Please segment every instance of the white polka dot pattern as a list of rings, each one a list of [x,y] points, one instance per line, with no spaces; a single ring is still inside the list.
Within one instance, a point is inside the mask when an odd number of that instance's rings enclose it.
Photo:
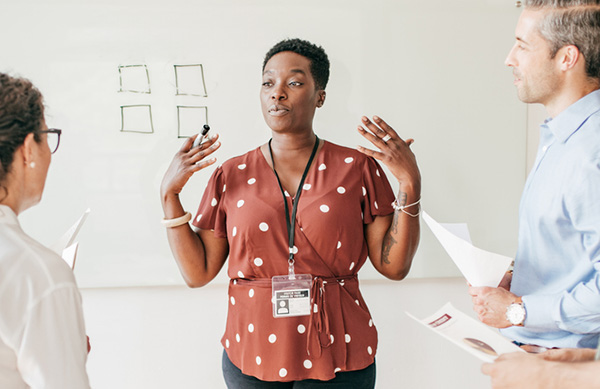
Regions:
[[[244,200],[239,200],[237,203],[237,207],[240,208],[244,205]]]
[[[270,334],[272,335],[269,335],[268,341],[273,344],[274,343],[276,342],[277,338],[278,337],[274,334]]]
[[[378,205],[376,201],[374,201],[374,205],[375,209],[378,209]]]
[[[366,196],[367,192],[365,187],[362,187],[362,190],[363,196]]]
[[[330,333],[330,338],[331,344],[333,344],[335,339],[333,335],[331,334]]]
[[[380,177],[380,173],[379,170],[376,170],[376,174],[379,178]]]
[[[237,228],[235,225],[232,229],[232,235],[234,238],[237,234]]]
[[[248,293],[250,298],[251,298],[253,297],[255,292],[254,289],[250,289]]]
[[[223,192],[227,191],[226,190],[226,186],[224,183],[222,191]]]
[[[372,346],[368,346],[367,350],[370,356],[371,354],[372,356],[373,351],[371,347]]]
[[[307,369],[311,369],[312,367],[312,362],[309,360],[305,360],[303,363],[304,367]]]
[[[346,343],[350,343],[351,341],[351,336],[349,334],[345,334],[345,341]]]
[[[334,373],[340,372],[341,370],[338,366],[336,369],[335,367]]]
[[[237,275],[238,275],[239,278],[244,278],[244,275],[242,271],[238,271]]]
[[[234,297],[232,295],[230,298],[230,301],[232,305],[235,305],[235,301],[236,302]]]
[[[370,319],[368,325],[370,326],[368,327],[373,327],[373,323],[372,319]]]
[[[310,190],[312,186],[310,185],[312,184],[304,184],[303,187],[304,190]]]
[[[318,168],[319,172],[320,171],[326,170],[327,167],[326,166],[323,162]]]
[[[252,184],[256,183],[256,179],[254,178],[250,178],[247,182],[249,185],[254,185]]]
[[[337,192],[340,194],[344,194],[346,191],[346,189],[342,186],[341,186],[337,188]]]
[[[282,378],[286,376],[287,374],[287,370],[285,368],[281,368],[279,372],[280,377],[282,377]]]
[[[324,213],[325,213],[329,212],[330,208],[326,205],[324,204],[320,206],[320,210]]]
[[[301,325],[298,325],[297,329],[300,334],[304,334],[306,330],[306,329],[304,325],[300,324]]]
[[[225,343],[226,348],[229,348],[230,347],[230,343],[228,339],[227,340],[226,338]]]
[[[263,222],[262,221],[259,225],[259,229],[264,232],[268,231],[269,227],[267,223]]]
[[[246,164],[240,164],[239,166],[238,164],[238,169],[243,170],[246,168]]]
[[[337,249],[341,248],[342,244],[341,241],[338,241],[337,245]]]
[[[352,162],[353,162],[354,158],[353,160],[353,157],[348,157],[344,159],[344,162],[348,164]]]
[[[196,222],[200,222],[201,218],[202,218],[202,214],[199,214],[196,219]]]
[[[216,198],[213,198],[211,201],[211,206],[215,207],[213,206],[217,205],[217,201]]]
[[[254,264],[259,267],[263,265],[263,260],[260,258],[258,257],[254,259]]]
[[[254,331],[254,326],[251,322],[248,326],[248,331],[251,333],[255,332]]]
[[[262,361],[260,356],[257,356],[256,359],[256,363],[257,365],[261,365]]]
[[[355,262],[352,262],[350,265],[349,270],[352,270],[354,268],[355,264]]]
[[[241,340],[241,338],[239,334],[236,334],[236,341],[239,343]]]

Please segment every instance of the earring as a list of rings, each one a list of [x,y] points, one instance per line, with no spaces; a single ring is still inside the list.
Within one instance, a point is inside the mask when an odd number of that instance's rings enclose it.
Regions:
[[[36,165],[35,162],[34,163],[33,161],[29,164],[30,168],[35,168]]]

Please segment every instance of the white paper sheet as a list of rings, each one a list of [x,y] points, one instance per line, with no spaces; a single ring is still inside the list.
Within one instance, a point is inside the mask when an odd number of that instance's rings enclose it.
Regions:
[[[75,223],[75,224],[66,231],[61,238],[50,247],[51,249],[60,255],[62,255],[65,249],[73,244],[83,224],[91,211],[88,207],[83,214]]]
[[[470,284],[474,286],[482,286],[497,287],[512,262],[512,258],[483,250],[474,246],[469,242],[457,236],[432,218],[425,212],[423,212],[423,218],[441,244]]]
[[[480,359],[487,362],[493,362],[499,355],[512,352],[526,352],[504,337],[495,329],[493,329],[458,310],[449,302],[435,313],[421,320],[406,311],[405,313],[410,317]]]
[[[63,250],[62,255],[62,257],[73,270],[75,265],[78,249],[78,242],[76,242]]]

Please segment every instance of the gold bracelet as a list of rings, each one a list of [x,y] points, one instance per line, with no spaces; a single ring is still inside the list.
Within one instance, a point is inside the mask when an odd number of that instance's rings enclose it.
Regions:
[[[177,227],[189,222],[191,220],[192,216],[190,212],[186,212],[184,215],[176,218],[170,219],[165,219],[161,220],[161,224],[166,227],[169,228]]]

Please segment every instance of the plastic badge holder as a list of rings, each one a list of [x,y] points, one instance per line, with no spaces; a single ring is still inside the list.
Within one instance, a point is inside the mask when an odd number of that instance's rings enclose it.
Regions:
[[[310,315],[311,309],[311,298],[312,276],[309,274],[298,274],[292,275],[276,276],[272,277],[272,291],[273,313],[274,318],[277,318]]]

